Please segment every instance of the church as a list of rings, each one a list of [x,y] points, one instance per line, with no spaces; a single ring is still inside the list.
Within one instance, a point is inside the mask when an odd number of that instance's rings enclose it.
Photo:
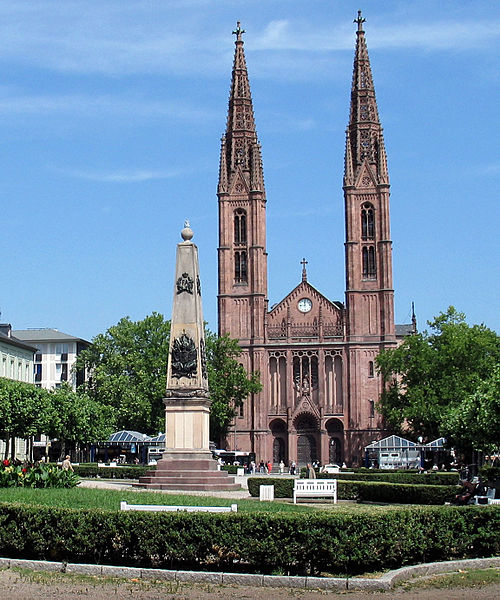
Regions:
[[[375,406],[383,386],[374,363],[380,350],[396,347],[403,335],[411,333],[416,324],[395,326],[387,160],[362,18],[359,11],[350,105],[350,114],[346,137],[343,187],[345,210],[345,302],[331,301],[308,281],[306,263],[303,259],[301,282],[284,298],[269,309],[268,302],[266,231],[266,199],[261,151],[256,129],[241,27],[237,25],[233,68],[226,131],[222,138],[218,187],[219,225],[218,270],[218,335],[228,334],[238,340],[242,349],[241,362],[248,371],[259,371],[263,391],[248,398],[237,414],[228,442],[229,449],[256,453],[257,460],[303,464],[317,460],[323,463],[357,465],[362,463],[365,445],[388,434]]]

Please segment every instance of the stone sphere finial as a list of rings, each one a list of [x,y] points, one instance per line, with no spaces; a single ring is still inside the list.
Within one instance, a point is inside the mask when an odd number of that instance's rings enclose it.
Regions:
[[[184,227],[181,232],[181,236],[184,241],[190,241],[193,237],[194,234],[190,226],[189,220],[185,219]]]

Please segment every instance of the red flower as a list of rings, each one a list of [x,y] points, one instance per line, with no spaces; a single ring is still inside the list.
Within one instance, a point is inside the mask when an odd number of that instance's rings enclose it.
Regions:
[[[3,460],[3,465],[5,466],[9,466],[10,462],[8,459],[4,459],[6,460]]]
[[[22,468],[22,473],[26,473],[28,469],[26,468]]]

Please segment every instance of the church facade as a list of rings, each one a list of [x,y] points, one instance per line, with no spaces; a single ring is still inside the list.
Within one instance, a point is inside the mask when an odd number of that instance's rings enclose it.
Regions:
[[[270,309],[268,305],[266,234],[266,197],[260,146],[257,136],[242,36],[244,32],[238,22],[227,123],[221,146],[219,179],[218,316],[220,335],[228,334],[238,340],[243,351],[241,361],[247,370],[260,372],[263,390],[247,400],[235,419],[235,426],[228,439],[229,449],[255,452],[257,459],[303,463],[309,462],[361,464],[364,446],[387,433],[375,406],[383,385],[375,367],[375,358],[382,349],[396,347],[398,340],[394,319],[389,202],[389,182],[386,155],[362,19],[359,13],[346,146],[343,189],[345,208],[345,302],[331,301],[309,283],[304,259],[301,281],[288,295]],[[411,326],[398,326],[398,333],[410,333]]]

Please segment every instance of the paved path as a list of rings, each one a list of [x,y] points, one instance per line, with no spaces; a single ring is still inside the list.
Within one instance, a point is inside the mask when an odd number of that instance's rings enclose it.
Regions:
[[[79,484],[80,487],[99,489],[126,490],[133,491],[143,491],[174,494],[179,493],[185,493],[185,490],[147,490],[139,488],[133,486],[131,481],[127,480],[101,479],[92,479],[83,479]],[[233,499],[249,499],[250,497],[248,490],[247,477],[241,477],[235,476],[236,483],[241,484],[242,490],[224,491],[189,491],[189,495],[206,496]]]

